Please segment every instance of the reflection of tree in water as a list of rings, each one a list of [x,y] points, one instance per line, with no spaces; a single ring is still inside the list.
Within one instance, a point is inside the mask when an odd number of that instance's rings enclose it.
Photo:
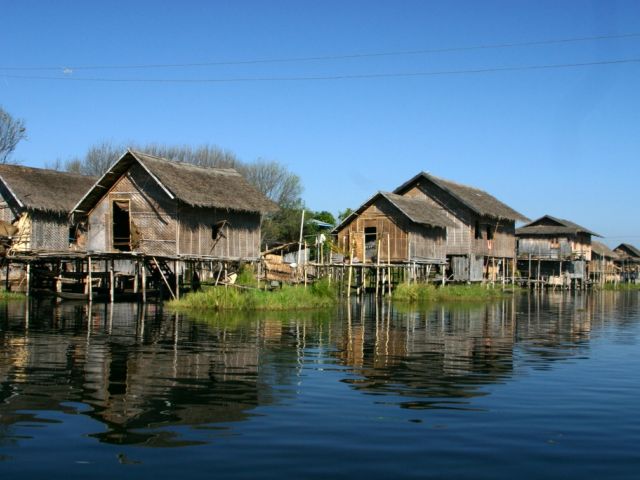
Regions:
[[[486,393],[488,385],[507,380],[524,367],[550,368],[555,361],[587,355],[589,338],[608,322],[617,322],[624,337],[625,325],[634,325],[626,311],[637,311],[638,294],[596,293],[525,295],[503,301],[479,305],[435,306],[403,311],[384,304],[377,308],[367,302],[324,314],[243,314],[187,319],[170,315],[151,305],[144,309],[132,304],[96,305],[90,312],[86,305],[37,305],[28,313],[21,302],[0,307],[0,443],[16,441],[11,432],[15,424],[46,422],[47,411],[83,414],[102,424],[92,436],[107,443],[176,446],[206,441],[250,417],[255,407],[283,402],[295,396],[299,378],[337,363],[348,367],[348,375],[343,381],[364,394],[385,396],[384,401],[396,402],[407,408],[465,408],[472,398]],[[328,368],[331,376],[344,370]]]
[[[18,304],[2,318],[3,332],[0,337],[0,373],[1,423],[7,425],[26,420],[38,420],[31,413],[25,417],[20,411],[64,410],[73,411],[73,407],[61,407],[61,402],[80,402],[91,407],[85,414],[108,426],[107,431],[93,435],[103,441],[113,443],[139,443],[174,446],[191,443],[176,437],[170,426],[224,424],[245,420],[256,406],[275,402],[270,386],[277,380],[282,383],[296,371],[286,366],[295,363],[296,346],[288,345],[290,337],[283,333],[283,323],[266,319],[257,323],[219,322],[192,322],[151,309],[145,314],[137,305],[117,304],[112,308],[97,305],[89,312],[86,306],[62,306],[56,309],[44,306],[25,319],[24,307]],[[265,356],[284,357],[266,368],[260,366]]]

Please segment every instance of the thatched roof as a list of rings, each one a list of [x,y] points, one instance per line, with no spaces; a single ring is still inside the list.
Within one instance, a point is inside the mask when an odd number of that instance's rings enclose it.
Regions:
[[[19,165],[0,165],[0,181],[11,198],[6,200],[15,202],[19,208],[28,210],[59,214],[68,214],[81,197],[94,183],[97,178],[82,175],[52,170],[28,167]]]
[[[589,235],[601,237],[602,236],[568,220],[557,218],[549,215],[545,215],[528,224],[516,229],[516,236],[556,235],[562,236],[565,235],[575,235],[579,233],[584,233]]]
[[[401,194],[405,192],[412,186],[422,180],[432,183],[459,201],[471,210],[480,215],[511,220],[529,221],[528,218],[516,211],[485,191],[438,177],[425,172],[421,172],[395,190],[394,193]]]
[[[622,252],[627,255],[640,259],[640,250],[634,246],[630,244],[624,243],[622,243],[613,250]]]
[[[367,208],[382,198],[384,199],[396,209],[400,215],[412,222],[417,224],[443,228],[455,226],[454,222],[448,218],[439,208],[422,199],[407,197],[387,192],[379,192],[363,204],[355,211],[341,222],[332,232],[336,232],[340,230],[358,216],[362,214]]]
[[[130,167],[136,163],[142,166],[170,198],[194,207],[206,207],[247,212],[259,212],[264,213],[277,210],[277,206],[262,194],[234,169],[200,167],[185,163],[175,162],[159,157],[132,150],[128,150],[98,181],[73,209],[79,212],[88,212]]]
[[[601,257],[616,259],[618,256],[616,253],[603,243],[596,241],[592,241],[591,246],[592,252]]]

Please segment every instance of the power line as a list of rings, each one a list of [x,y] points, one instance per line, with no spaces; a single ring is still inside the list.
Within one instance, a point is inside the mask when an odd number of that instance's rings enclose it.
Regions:
[[[640,63],[640,58],[632,58],[628,59],[605,60],[589,62],[554,64],[515,66],[493,67],[473,69],[412,72],[375,73],[315,76],[290,76],[256,77],[204,78],[200,79],[194,78],[111,78],[91,77],[55,76],[7,75],[0,75],[5,78],[32,80],[43,80],[112,83],[186,83],[190,84],[201,83],[238,83],[242,82],[315,81],[326,81],[368,79],[400,78],[476,74],[538,70],[545,70],[575,68],[592,66],[615,65],[623,64]]]
[[[640,37],[640,33],[627,33],[625,34],[589,36],[559,39],[552,39],[523,42],[516,42],[480,45],[397,51],[342,54],[316,56],[275,58],[201,62],[197,63],[140,64],[119,65],[67,66],[0,66],[0,70],[11,71],[46,71],[69,70],[111,70],[144,69],[181,68],[260,64],[306,62],[355,59],[382,57],[406,56],[494,49],[552,45],[604,40],[636,38]]]

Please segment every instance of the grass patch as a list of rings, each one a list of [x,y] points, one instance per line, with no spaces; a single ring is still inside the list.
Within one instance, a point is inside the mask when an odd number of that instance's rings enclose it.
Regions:
[[[442,287],[437,287],[432,284],[403,284],[397,286],[392,295],[393,300],[412,303],[423,302],[446,301],[473,301],[497,299],[507,296],[509,292],[498,288],[494,288],[481,285],[449,285]]]
[[[13,300],[23,300],[27,297],[24,293],[14,292],[0,291],[0,302],[5,302]]]
[[[611,291],[640,291],[640,284],[630,283],[622,283],[616,284],[608,283],[598,288],[602,290]]]
[[[208,287],[201,291],[188,294],[181,299],[168,302],[167,306],[178,311],[207,311],[240,310],[246,311],[257,310],[273,311],[294,310],[304,310],[326,308],[335,305],[337,301],[337,291],[325,280],[321,280],[305,288],[301,286],[284,286],[280,289],[269,291],[254,289],[242,289],[230,286]]]

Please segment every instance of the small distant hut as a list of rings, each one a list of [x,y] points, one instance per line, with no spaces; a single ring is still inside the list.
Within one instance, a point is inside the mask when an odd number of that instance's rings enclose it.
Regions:
[[[69,213],[80,198],[93,184],[97,178],[75,174],[16,165],[0,165],[0,221],[5,247],[10,248],[13,253],[38,252],[65,252],[69,250],[70,242],[70,232]]]
[[[590,281],[595,284],[616,283],[620,281],[620,269],[616,264],[618,259],[618,255],[603,243],[592,240],[591,249],[591,260],[588,266]]]
[[[73,208],[73,219],[87,232],[86,250],[90,252],[122,253],[131,252],[151,256],[200,259],[218,259],[228,261],[256,261],[260,255],[260,227],[262,214],[276,210],[276,206],[233,169],[207,168],[172,161],[129,149],[88,191]]]
[[[367,201],[343,221],[332,232],[337,238],[337,245],[344,255],[357,263],[379,263],[434,265],[446,265],[446,228],[453,226],[453,222],[442,212],[426,201],[422,199],[404,197],[393,193],[379,192]]]
[[[546,215],[517,229],[519,269],[530,280],[534,280],[544,283],[563,285],[570,283],[583,285],[588,279],[587,265],[592,259],[592,236],[600,237],[600,235],[577,224],[567,220]]]
[[[445,251],[449,265],[448,278],[454,281],[479,281],[504,279],[514,274],[516,254],[515,221],[528,221],[529,219],[486,192],[479,189],[440,178],[425,172],[421,172],[395,190],[395,194],[423,200],[436,210],[453,222],[453,226],[447,226],[446,245]]]
[[[616,263],[620,269],[622,281],[630,283],[640,283],[640,249],[630,244],[622,243],[613,250],[618,256]]]

